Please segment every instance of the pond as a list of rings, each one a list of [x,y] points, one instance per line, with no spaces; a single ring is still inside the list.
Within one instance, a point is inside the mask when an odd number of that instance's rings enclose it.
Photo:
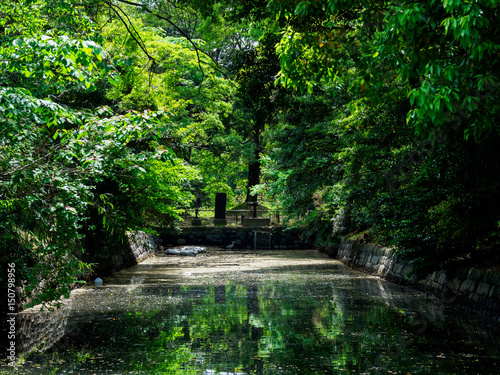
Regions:
[[[0,369],[4,373],[31,374],[291,374],[497,374],[500,363],[500,326],[494,322],[426,296],[350,269],[316,251],[286,251],[226,252],[210,248],[206,253],[193,257],[159,256],[104,279],[103,287],[89,286],[76,290],[60,310],[42,313],[30,311],[18,315],[17,351],[25,353],[16,369],[7,367],[5,361]]]

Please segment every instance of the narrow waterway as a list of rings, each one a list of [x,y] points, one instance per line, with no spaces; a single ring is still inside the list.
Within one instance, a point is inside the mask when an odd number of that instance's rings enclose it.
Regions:
[[[24,360],[14,370],[2,364],[1,372],[21,374],[334,374],[499,374],[500,362],[500,328],[498,324],[426,296],[352,270],[316,251],[287,251],[227,252],[210,249],[206,253],[194,257],[158,256],[105,279],[102,288],[90,286],[78,289],[61,309],[47,313],[26,312],[18,316],[18,350],[24,352]]]

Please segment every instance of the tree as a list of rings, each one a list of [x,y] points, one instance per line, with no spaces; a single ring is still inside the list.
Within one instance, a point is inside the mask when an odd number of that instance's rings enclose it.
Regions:
[[[236,75],[236,79],[239,85],[235,106],[241,114],[241,123],[238,127],[240,132],[251,142],[253,149],[253,155],[249,161],[248,170],[247,201],[257,201],[256,195],[251,192],[252,188],[260,183],[261,167],[260,159],[265,147],[264,134],[265,128],[273,123],[277,108],[276,103],[279,93],[274,84],[274,80],[279,70],[279,66],[274,47],[278,37],[273,33],[266,33],[259,40],[258,46],[254,49],[247,51],[243,51],[238,62],[238,69]]]
[[[473,260],[480,254],[483,258],[493,254],[498,243],[499,202],[496,194],[500,181],[491,171],[498,169],[498,136],[483,137],[480,141],[464,141],[459,134],[442,140],[437,144],[414,137],[414,129],[405,119],[409,104],[404,96],[397,101],[370,103],[354,99],[347,89],[356,77],[354,72],[340,84],[317,86],[311,94],[298,95],[288,111],[283,112],[278,125],[269,132],[269,154],[265,159],[265,177],[268,193],[279,197],[287,212],[307,226],[306,234],[316,239],[318,245],[347,236],[367,235],[371,240],[396,247],[398,254],[413,263],[418,274],[422,275],[463,259]],[[388,86],[387,92],[397,92],[397,86]]]
[[[82,125],[85,115],[55,101],[72,92],[80,92],[92,89],[97,81],[107,73],[107,64],[102,60],[106,52],[93,40],[78,40],[53,27],[52,22],[57,23],[58,18],[39,17],[51,11],[39,2],[29,2],[22,13],[16,13],[16,3],[2,3],[2,13],[0,59],[4,67],[1,73],[0,158],[1,235],[2,265],[15,262],[19,286],[26,286],[26,297],[36,289],[42,300],[56,299],[62,294],[67,294],[69,285],[88,267],[72,254],[79,247],[78,240],[81,236],[78,232],[91,194],[88,186],[78,180],[79,173],[87,168],[75,164],[72,154],[63,140],[69,138],[72,131]],[[87,30],[88,23],[83,20],[76,32]],[[80,9],[73,11],[76,17],[81,16]],[[61,8],[62,14],[68,8]],[[21,22],[18,14],[23,14]]]
[[[323,120],[312,117],[310,123],[297,123],[283,115],[278,127],[271,135],[272,152],[266,160],[266,172],[272,193],[284,188],[287,193],[282,198],[289,207],[294,204],[296,214],[303,215],[310,210],[311,226],[318,233],[329,217],[334,217],[334,233],[344,235],[369,229],[379,241],[398,245],[400,253],[429,271],[455,259],[472,257],[480,251],[493,248],[498,239],[499,203],[493,195],[499,180],[488,171],[496,164],[487,154],[494,154],[498,139],[495,125],[498,114],[498,26],[494,21],[499,10],[495,1],[455,2],[432,1],[424,4],[411,2],[344,1],[278,1],[270,0],[266,17],[273,17],[284,31],[277,47],[281,68],[278,77],[279,84],[301,91],[304,102],[316,103],[315,95],[324,90],[333,96],[348,98],[344,104],[349,111],[345,112],[334,104],[333,113]],[[331,147],[321,152],[324,139],[332,139]],[[324,172],[314,166],[316,161],[326,166]],[[319,172],[311,184],[309,171]]]
[[[494,120],[498,112],[498,90],[499,78],[496,74],[500,60],[497,53],[500,47],[498,43],[499,26],[495,21],[499,10],[495,1],[466,2],[432,1],[424,4],[407,1],[399,2],[359,1],[346,3],[342,1],[293,2],[272,0],[268,4],[286,28],[278,49],[280,55],[282,70],[280,82],[286,86],[311,90],[315,83],[323,79],[334,80],[346,73],[354,65],[360,73],[358,81],[353,83],[353,90],[375,101],[388,79],[402,81],[412,106],[408,112],[408,119],[416,129],[417,134],[424,136],[435,135],[440,130],[446,134],[459,128],[466,138],[472,135],[476,139],[494,129]],[[391,92],[382,100],[390,100]]]
[[[231,129],[233,96],[238,86],[235,82],[223,77],[219,70],[213,68],[213,60],[204,55],[195,53],[190,42],[183,37],[165,36],[160,25],[166,26],[157,20],[155,30],[145,25],[153,24],[153,20],[146,18],[143,25],[142,14],[139,18],[129,17],[140,39],[145,41],[144,46],[147,52],[142,51],[119,22],[108,23],[104,31],[106,38],[110,40],[110,51],[117,59],[126,61],[125,56],[136,55],[136,60],[127,64],[123,63],[121,69],[122,83],[111,95],[119,100],[120,105],[126,104],[130,108],[175,108],[177,128],[168,134],[171,147],[189,163],[199,168],[201,180],[193,187],[193,192],[206,204],[212,203],[216,192],[227,192],[230,202],[234,203],[241,184],[241,173],[244,168],[243,158],[246,153],[247,146],[238,134]],[[210,43],[203,40],[193,39],[200,48]],[[123,49],[124,44],[128,49]]]
[[[3,11],[0,56],[4,68],[0,74],[0,210],[1,263],[16,263],[16,277],[23,292],[21,302],[35,303],[56,300],[63,295],[68,297],[71,286],[86,272],[90,272],[90,265],[82,261],[81,253],[87,251],[84,245],[94,238],[100,239],[97,251],[119,246],[125,231],[145,227],[152,218],[161,224],[170,223],[177,215],[177,207],[188,204],[192,198],[188,183],[196,178],[196,172],[170,150],[167,135],[175,131],[176,107],[168,112],[159,106],[152,111],[121,110],[127,104],[113,103],[105,96],[109,89],[120,82],[109,55],[99,43],[103,41],[89,20],[91,9],[73,7],[71,2],[33,2],[26,3],[26,18],[18,19],[15,3],[2,4]]]

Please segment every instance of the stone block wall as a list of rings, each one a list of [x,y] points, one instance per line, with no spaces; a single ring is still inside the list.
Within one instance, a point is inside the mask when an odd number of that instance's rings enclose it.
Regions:
[[[141,262],[155,253],[158,248],[158,236],[140,231],[137,232],[128,232],[126,240],[123,246],[117,251],[115,251],[111,254],[103,256],[99,256],[99,254],[94,254],[91,259],[85,259],[86,262],[91,263],[96,263],[95,274],[104,275],[116,272],[117,271],[132,266]]]
[[[408,285],[422,291],[429,292],[450,303],[456,303],[467,306],[480,311],[491,313],[500,320],[500,272],[489,271],[466,267],[461,267],[445,269],[435,272],[422,280],[408,278],[413,266],[397,258],[391,248],[383,247],[368,243],[364,243],[348,239],[343,239],[337,248],[331,247],[322,250],[328,254],[336,257],[346,264],[378,275],[396,283]]]
[[[165,230],[160,233],[160,240],[164,248],[186,245],[196,245],[215,246],[223,248],[235,241],[234,249],[239,250],[254,249],[254,245],[258,249],[289,250],[311,248],[311,245],[301,238],[301,231],[294,229],[270,228],[266,227],[258,228],[230,227],[185,227],[178,230]]]
[[[63,337],[66,331],[69,313],[70,311],[69,304],[65,303],[63,306],[52,311],[40,311],[38,309],[33,308],[16,316],[16,355],[20,356],[36,350],[42,352],[50,348]]]

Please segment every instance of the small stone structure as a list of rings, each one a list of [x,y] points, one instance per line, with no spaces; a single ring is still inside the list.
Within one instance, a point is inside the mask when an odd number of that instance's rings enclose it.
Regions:
[[[234,241],[234,250],[251,249],[265,249],[286,250],[312,248],[312,244],[309,244],[301,238],[302,231],[298,229],[284,229],[277,227],[270,228],[266,227],[249,228],[241,227],[183,227],[182,229],[176,230],[163,230],[160,234],[160,240],[165,247],[170,247],[182,245],[194,245],[215,246],[225,248]]]
[[[198,219],[199,210],[201,206],[201,198],[198,197],[195,202],[194,204],[195,210],[195,219],[194,217],[191,221],[191,225],[196,226],[200,226],[202,225],[202,221],[199,217]]]
[[[488,271],[467,267],[460,267],[445,269],[434,273],[422,280],[407,278],[412,269],[412,265],[397,258],[392,249],[348,239],[343,239],[338,246],[325,247],[322,251],[337,258],[347,265],[360,268],[369,272],[374,273],[398,284],[405,284],[422,291],[432,293],[448,303],[456,303],[494,314],[500,321],[500,272]]]
[[[255,202],[250,202],[246,203],[253,208],[252,217],[250,218],[242,218],[242,226],[245,227],[260,227],[269,226],[270,222],[270,218],[257,218],[257,207],[261,204],[257,201],[253,201]]]

